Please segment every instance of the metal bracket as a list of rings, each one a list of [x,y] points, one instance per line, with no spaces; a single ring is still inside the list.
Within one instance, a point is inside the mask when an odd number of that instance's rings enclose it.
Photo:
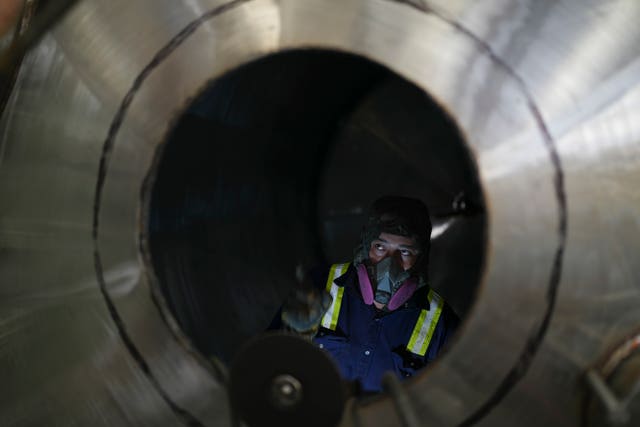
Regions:
[[[383,375],[382,382],[384,390],[390,394],[394,402],[397,414],[402,422],[402,426],[407,427],[420,427],[421,423],[419,422],[408,394],[395,374],[391,372],[387,372]]]
[[[628,422],[630,417],[628,409],[628,399],[621,401],[613,392],[597,371],[592,369],[588,371],[586,376],[588,383],[595,394],[600,400],[607,411],[609,421],[611,425],[620,426]]]
[[[640,392],[640,377],[628,378],[634,381],[625,396],[621,398],[612,389],[606,380],[617,369],[624,369],[624,363],[628,361],[631,357],[639,357],[638,349],[640,348],[640,335],[636,335],[626,341],[615,350],[604,364],[601,369],[593,368],[587,371],[586,376],[587,383],[603,405],[607,413],[608,420],[611,426],[618,426],[628,425],[631,420],[631,414],[630,407],[635,398]]]

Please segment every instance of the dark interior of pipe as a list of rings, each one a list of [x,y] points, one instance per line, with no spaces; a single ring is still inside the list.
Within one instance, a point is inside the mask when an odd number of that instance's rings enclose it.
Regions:
[[[482,194],[474,163],[453,120],[426,92],[384,67],[360,56],[331,51],[301,50],[270,55],[229,72],[212,82],[194,101],[176,123],[162,148],[155,170],[147,228],[153,269],[166,303],[184,332],[204,355],[228,362],[246,339],[264,330],[295,282],[296,267],[351,260],[366,210],[371,201],[382,194],[402,194],[421,198],[430,209],[434,226],[430,267],[430,282],[462,317],[471,305],[481,273],[486,235]]]

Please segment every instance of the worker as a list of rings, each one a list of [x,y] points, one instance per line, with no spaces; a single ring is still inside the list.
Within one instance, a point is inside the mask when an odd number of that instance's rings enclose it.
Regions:
[[[421,201],[413,198],[394,196],[386,196],[374,201],[366,225],[362,230],[360,243],[355,251],[353,262],[333,265],[321,280],[312,273],[308,276],[314,283],[310,286],[299,285],[289,296],[280,313],[281,326],[310,338],[316,344],[331,355],[345,379],[357,384],[362,394],[381,392],[383,374],[389,370],[402,379],[410,377],[433,361],[451,337],[458,324],[458,318],[440,295],[429,287],[427,275],[431,227],[428,209]]]

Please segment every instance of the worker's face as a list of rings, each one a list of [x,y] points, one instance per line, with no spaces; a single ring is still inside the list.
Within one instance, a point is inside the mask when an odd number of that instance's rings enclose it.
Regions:
[[[416,241],[414,238],[381,232],[377,239],[373,240],[370,246],[369,253],[369,258],[374,265],[386,258],[391,257],[405,270],[410,269],[415,263],[419,254],[419,249]]]

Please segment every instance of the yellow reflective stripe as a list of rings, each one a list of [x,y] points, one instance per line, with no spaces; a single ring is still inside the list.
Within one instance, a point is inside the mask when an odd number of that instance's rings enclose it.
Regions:
[[[335,330],[336,328],[339,314],[344,290],[344,287],[338,287],[338,291],[336,301],[335,307],[332,314],[331,321],[328,329]]]
[[[335,278],[336,269],[340,266],[342,265],[340,264],[335,264],[331,266],[329,275],[327,281],[326,286],[326,290],[330,292],[332,285],[333,287],[333,282]]]
[[[424,322],[424,320],[427,314],[427,310],[422,309],[420,314],[415,326],[409,342],[407,346],[407,350],[412,351],[412,349],[416,347],[416,342],[418,338],[420,329]]]
[[[443,308],[444,302],[442,298],[436,293],[430,290],[428,295],[428,299],[430,304],[429,310],[422,310],[414,328],[412,335],[407,346],[407,350],[417,355],[424,356],[431,340]]]
[[[321,323],[323,327],[333,330],[336,328],[341,305],[344,288],[335,284],[334,280],[342,275],[347,270],[349,263],[332,265],[326,285],[326,290],[332,295],[332,303],[323,316]]]

